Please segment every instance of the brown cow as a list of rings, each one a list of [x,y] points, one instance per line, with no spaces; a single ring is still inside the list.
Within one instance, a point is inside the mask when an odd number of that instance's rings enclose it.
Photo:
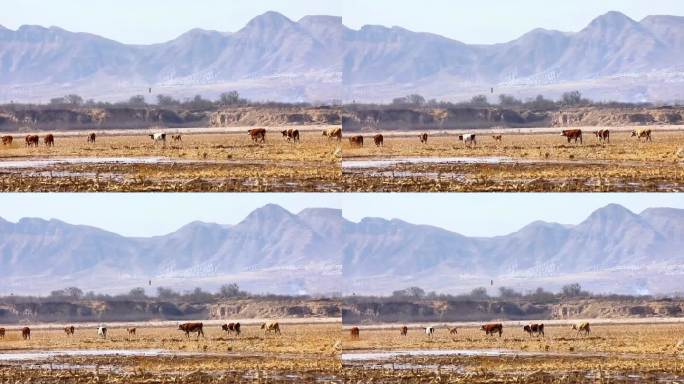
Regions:
[[[569,130],[564,130],[561,132],[561,136],[565,136],[567,138],[567,142],[570,143],[572,139],[576,144],[579,138],[580,144],[584,143],[582,141],[582,133],[581,129],[571,129]]]
[[[501,142],[502,140],[502,135],[493,135],[492,138],[497,142]]]
[[[65,334],[68,336],[74,335],[75,331],[75,327],[74,326],[64,327]]]
[[[33,146],[38,147],[39,143],[39,136],[35,135],[27,135],[25,139],[26,146],[29,147]]]
[[[276,334],[281,334],[280,328],[278,322],[267,322],[269,323],[264,323],[261,325],[261,329],[262,329],[267,333],[273,332]]]
[[[375,145],[379,147],[380,146],[384,146],[384,138],[382,134],[378,134],[373,137]]]
[[[222,326],[222,331],[230,333],[235,332],[238,337],[240,334],[240,328],[241,326],[239,322],[235,323],[230,322],[232,323],[224,324]]]
[[[258,128],[256,129],[252,129],[248,130],[248,134],[250,135],[252,140],[256,143],[265,143],[266,133],[266,129],[262,128]]]
[[[203,323],[199,322],[200,323],[184,323],[179,325],[178,330],[184,331],[187,337],[189,338],[189,334],[192,333],[197,333],[197,339],[199,339],[199,336],[205,337],[203,331]]]
[[[48,147],[53,147],[54,145],[54,137],[52,134],[48,134],[44,139],[44,144]]]
[[[31,331],[29,327],[23,327],[21,331],[23,340],[30,340],[31,338]]]
[[[5,136],[2,136],[2,142],[3,146],[8,145],[6,146],[11,146],[13,142],[13,137],[9,135]]]
[[[539,324],[534,323],[526,325],[522,329],[531,336],[534,334],[538,335],[536,336],[542,335],[540,336],[545,337],[544,330],[544,325],[543,323]]]
[[[481,327],[481,330],[485,331],[486,335],[493,335],[498,332],[500,338],[502,336],[503,330],[503,325],[500,323],[489,323],[491,324],[486,324]]]
[[[90,133],[87,137],[87,143],[95,143],[96,141],[96,133]]]
[[[599,142],[605,142],[610,143],[610,133],[608,129],[602,129],[595,132],[594,133],[596,137],[597,137]]]
[[[363,136],[359,135],[355,136],[349,137],[349,141],[352,147],[363,147]]]
[[[640,140],[645,137],[645,141],[652,141],[651,134],[651,130],[649,129],[639,129],[637,130],[633,130],[631,134],[631,137],[636,137]]]
[[[591,332],[590,328],[590,324],[587,322],[582,322],[578,324],[573,324],[572,329],[577,331],[577,334],[579,334],[584,331],[585,335],[587,335]]]
[[[421,143],[427,143],[428,139],[428,133],[422,133],[419,137]]]
[[[172,135],[172,140],[176,142],[180,142],[182,141],[182,137],[181,134],[176,134]]]
[[[135,328],[126,328],[126,330],[129,336],[135,336],[136,334],[137,329]]]
[[[350,335],[352,340],[359,340],[360,336],[360,331],[358,327],[352,327],[350,331]]]
[[[408,327],[406,326],[402,326],[400,330],[400,332],[402,336],[406,336],[408,331]]]
[[[5,337],[6,332],[5,328],[0,328],[0,339],[4,339]]]
[[[337,141],[341,141],[342,137],[342,128],[338,127],[331,127],[324,131],[323,132],[323,136],[327,136],[329,140],[335,138]]]

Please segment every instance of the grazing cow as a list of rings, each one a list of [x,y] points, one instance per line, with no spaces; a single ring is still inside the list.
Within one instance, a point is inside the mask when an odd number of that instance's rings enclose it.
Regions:
[[[264,323],[261,325],[261,329],[262,329],[267,333],[273,332],[273,333],[277,334],[281,334],[280,328],[278,322],[267,322],[269,323]]]
[[[5,338],[5,334],[6,332],[5,328],[0,328],[0,339],[4,339]]]
[[[106,326],[100,325],[98,328],[97,332],[98,336],[104,339],[108,338],[107,337],[107,333],[108,331]]]
[[[148,136],[155,142],[155,145],[158,142],[166,143],[166,133],[153,133]]]
[[[349,141],[352,147],[363,147],[363,136],[359,135],[355,136],[349,137]]]
[[[136,328],[126,328],[126,330],[129,336],[135,336],[136,334]]]
[[[240,327],[241,327],[239,322],[235,323],[230,322],[232,323],[224,324],[222,326],[222,331],[230,333],[235,332],[238,337],[240,334]]]
[[[610,143],[610,133],[608,129],[602,129],[595,132],[594,133],[596,137],[597,137],[599,142],[605,142]]]
[[[486,324],[481,327],[481,330],[485,331],[486,335],[495,335],[497,332],[499,335],[499,337],[501,337],[503,332],[503,325],[500,323],[489,323],[491,324]]]
[[[420,142],[423,143],[427,143],[428,139],[428,133],[423,133],[419,135]]]
[[[379,147],[380,146],[384,146],[384,138],[382,134],[378,134],[373,137],[375,145]]]
[[[645,141],[652,141],[651,134],[651,130],[649,129],[639,129],[637,130],[633,130],[631,134],[631,137],[636,137],[640,140],[645,137]]]
[[[31,338],[31,331],[29,327],[23,327],[21,331],[23,340],[30,340]]]
[[[457,328],[455,326],[454,328],[450,328],[449,331],[449,332],[451,335],[455,335],[459,332],[457,332]]]
[[[26,146],[29,147],[33,146],[38,147],[39,143],[39,136],[35,135],[27,135],[25,139]]]
[[[173,135],[172,136],[172,140],[175,142],[182,142],[182,138],[181,134],[175,134]]]
[[[265,143],[266,133],[266,129],[262,128],[258,128],[256,129],[252,129],[248,130],[248,133],[253,141],[256,143]]]
[[[493,135],[492,138],[497,142],[501,142],[502,140],[502,135]]]
[[[54,145],[54,137],[52,134],[48,134],[44,139],[44,144],[48,147],[53,147]]]
[[[342,128],[338,127],[331,127],[324,131],[323,132],[323,136],[327,136],[329,140],[335,138],[338,142],[341,141],[342,137]]]
[[[567,142],[570,143],[572,139],[576,144],[578,139],[579,139],[581,145],[583,143],[582,138],[582,133],[581,129],[571,129],[569,130],[564,130],[561,132],[561,136],[565,136],[567,138]]]
[[[293,141],[291,142],[296,143],[300,142],[300,135],[298,130],[296,129],[287,129],[289,130],[285,130],[281,131],[281,135],[282,133],[284,140],[285,138],[288,142]]]
[[[6,136],[2,136],[2,142],[3,146],[8,145],[6,146],[11,146],[13,141],[13,137],[8,135]]]
[[[359,340],[360,336],[360,331],[358,327],[352,327],[350,331],[350,336],[352,340]]]
[[[459,140],[464,142],[465,147],[466,146],[470,146],[471,143],[474,147],[476,144],[476,135],[474,134],[466,134],[464,135],[459,135]]]
[[[531,336],[535,333],[538,337],[539,336],[545,337],[544,330],[544,325],[543,323],[539,324],[534,323],[532,324],[524,325],[523,330],[526,332]]]
[[[587,335],[591,332],[590,328],[590,324],[587,322],[580,322],[582,323],[574,324],[572,327],[573,330],[576,330],[578,335],[583,332],[586,336]]]
[[[400,334],[403,336],[406,336],[408,331],[408,327],[406,326],[402,326],[400,330]]]
[[[96,133],[90,133],[87,137],[87,142],[90,143],[95,143],[96,141]]]
[[[189,338],[190,333],[197,333],[197,339],[199,339],[199,336],[205,337],[203,331],[203,323],[199,322],[197,323],[185,323],[181,324],[178,326],[178,330],[185,332],[187,338]]]
[[[431,338],[433,335],[435,330],[434,327],[431,326],[423,328],[425,329],[425,331],[426,335]]]
[[[65,334],[68,336],[74,335],[75,331],[75,327],[74,326],[64,327]]]

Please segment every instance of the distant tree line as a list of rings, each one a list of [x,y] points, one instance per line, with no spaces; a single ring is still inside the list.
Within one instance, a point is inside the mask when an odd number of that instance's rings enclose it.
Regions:
[[[526,292],[520,292],[508,287],[499,287],[496,295],[490,295],[485,287],[478,287],[468,293],[455,295],[433,292],[428,292],[417,286],[395,291],[389,296],[354,296],[346,297],[344,301],[352,302],[365,302],[369,301],[378,302],[405,301],[434,300],[459,301],[486,301],[499,300],[515,302],[532,302],[542,304],[554,303],[569,299],[597,299],[620,300],[643,300],[662,299],[662,297],[656,297],[649,295],[639,295],[595,294],[582,289],[579,283],[564,285],[558,293],[550,292],[540,287],[534,290]],[[684,297],[684,295],[677,293],[670,297]]]
[[[538,111],[548,111],[571,107],[579,107],[596,106],[617,108],[618,107],[653,107],[657,105],[650,103],[603,102],[596,102],[582,96],[580,91],[564,92],[558,100],[547,99],[543,95],[539,95],[534,98],[522,99],[517,98],[511,95],[503,94],[499,95],[497,100],[492,102],[483,94],[472,97],[470,101],[456,102],[441,101],[436,99],[432,99],[428,100],[420,94],[412,94],[401,97],[394,98],[390,104],[356,103],[346,105],[350,109],[377,108],[398,108],[454,108],[473,107],[477,108],[496,107],[511,109],[524,109]]]
[[[127,100],[113,103],[98,101],[91,99],[86,100],[79,95],[71,94],[51,99],[47,104],[33,104],[15,103],[0,105],[5,109],[23,109],[40,107],[51,108],[138,108],[157,107],[171,109],[179,109],[195,111],[203,111],[214,110],[226,107],[243,107],[250,106],[273,107],[291,107],[334,106],[342,104],[340,100],[333,100],[327,103],[290,103],[270,101],[258,102],[241,97],[238,91],[232,91],[221,93],[217,99],[211,100],[198,95],[191,98],[179,99],[169,95],[160,94],[153,100],[147,100],[144,95],[134,95]]]
[[[209,292],[197,287],[191,290],[181,292],[165,287],[158,287],[155,295],[151,295],[142,287],[133,288],[127,293],[113,295],[96,293],[92,291],[86,292],[76,286],[52,291],[48,296],[17,296],[13,295],[0,297],[0,303],[45,302],[71,302],[94,301],[132,301],[145,302],[162,301],[179,303],[210,304],[232,299],[308,299],[313,298],[312,296],[302,295],[295,296],[270,294],[253,294],[242,290],[236,283],[222,285],[216,292]]]

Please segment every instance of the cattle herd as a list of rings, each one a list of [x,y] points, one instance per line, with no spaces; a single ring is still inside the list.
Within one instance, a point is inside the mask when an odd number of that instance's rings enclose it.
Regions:
[[[178,325],[178,330],[182,331],[188,339],[191,334],[195,334],[198,340],[200,336],[205,337],[204,330],[204,324],[201,322],[187,322]],[[277,335],[281,335],[281,328],[279,322],[271,322],[261,323],[260,328],[267,334],[272,333]],[[241,332],[241,326],[239,322],[231,322],[221,325],[220,329],[224,332],[240,336]],[[98,338],[107,339],[108,335],[108,329],[106,325],[101,324],[96,328]],[[31,329],[28,327],[24,327],[19,330],[23,340],[31,340]],[[72,325],[63,329],[67,337],[75,336],[76,331],[76,327]],[[126,327],[125,331],[128,336],[136,336],[137,332],[137,328]],[[0,340],[5,339],[7,332],[6,328],[0,328]]]
[[[576,143],[583,144],[583,131],[580,129],[570,129],[566,130],[562,130],[560,135],[566,137],[568,143],[572,142]],[[457,135],[458,140],[462,142],[465,147],[475,147],[477,143],[477,135],[472,132],[467,134],[461,134]],[[640,140],[648,141],[652,141],[650,129],[636,129],[631,132],[631,137],[635,137]],[[592,132],[600,143],[610,143],[610,132],[607,128]],[[352,147],[363,147],[364,143],[364,138],[361,134],[348,137],[349,142]],[[377,134],[373,136],[373,143],[378,147],[384,146],[384,138],[382,134]],[[418,136],[420,143],[426,144],[428,140],[428,133],[422,133]],[[498,134],[490,136],[496,142],[503,142],[503,135]],[[341,139],[341,130],[339,133]]]
[[[489,323],[481,325],[480,330],[484,332],[486,336],[495,336],[502,337],[504,328],[503,323]],[[545,337],[544,328],[544,323],[531,323],[523,326],[523,331],[530,336]],[[585,336],[590,334],[591,331],[589,322],[584,321],[572,325],[572,330],[576,331],[578,335],[584,334]],[[436,330],[436,326],[429,326],[425,327],[419,328],[428,338],[432,338]],[[360,340],[360,331],[359,327],[352,327],[350,330],[350,338],[353,340]],[[399,328],[401,336],[407,336],[409,330],[408,326],[405,325]],[[451,328],[447,326],[447,330],[451,336],[457,335],[458,331],[456,327]]]
[[[566,138],[568,143],[573,142],[583,144],[583,131],[579,129],[569,129],[561,131],[560,135]],[[259,144],[266,143],[267,130],[263,128],[248,129],[248,134],[253,142]],[[301,138],[299,130],[295,129],[280,130],[283,139],[292,143],[301,143]],[[342,137],[342,127],[332,127],[323,131],[323,135],[332,140],[341,141]],[[631,132],[631,137],[646,141],[652,141],[651,129],[636,129]],[[477,135],[472,133],[458,135],[458,140],[464,143],[465,147],[474,147],[477,143]],[[606,129],[602,129],[592,132],[600,143],[610,143],[610,131]],[[352,147],[364,147],[364,135],[354,135],[348,137],[349,142]],[[40,143],[40,135],[26,135],[25,140],[26,147],[38,147]],[[167,133],[159,132],[147,135],[156,143],[166,143]],[[51,147],[55,145],[55,138],[53,134],[47,134],[43,139],[44,146]],[[372,137],[374,144],[378,147],[384,146],[384,135],[376,134]],[[5,135],[1,137],[2,146],[11,146],[14,141],[13,135]],[[86,137],[87,143],[96,143],[96,133],[89,133]],[[426,144],[428,140],[428,133],[422,133],[418,136],[420,143]],[[174,142],[182,142],[182,134],[174,134],[170,136]],[[499,134],[490,136],[496,142],[502,142],[504,135]]]

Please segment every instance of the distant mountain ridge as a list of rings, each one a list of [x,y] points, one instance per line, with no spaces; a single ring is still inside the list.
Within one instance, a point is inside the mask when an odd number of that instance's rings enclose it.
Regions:
[[[57,27],[23,26],[14,31],[0,26],[0,101],[19,100],[42,101],[71,92],[98,99],[123,100],[135,94],[143,94],[153,97],[161,93],[187,98],[199,93],[209,98],[235,88],[245,96],[259,100],[300,101],[329,101],[337,99],[367,101],[386,101],[410,93],[420,93],[427,97],[455,100],[468,99],[476,94],[486,94],[494,98],[503,92],[525,98],[541,93],[548,97],[555,97],[568,90],[580,90],[584,95],[599,100],[637,101],[670,101],[684,98],[681,90],[684,79],[684,16],[653,15],[636,22],[620,12],[609,12],[598,17],[577,33],[535,29],[505,44],[471,45],[435,34],[414,32],[403,28],[368,25],[356,30],[345,27],[341,18],[333,16],[307,16],[295,22],[276,12],[267,12],[256,17],[235,33],[194,29],[168,42],[149,45],[128,45],[91,34],[70,32]],[[148,86],[153,88],[152,95],[147,94]]]
[[[562,225],[554,223],[534,222],[511,234],[488,238],[468,237],[436,227],[410,224],[399,220],[364,219],[347,234],[343,260],[345,291],[363,293],[386,293],[413,285],[435,290],[461,293],[480,286],[490,286],[490,279],[495,281],[494,287],[507,286],[522,290],[534,289],[539,286],[556,290],[562,285],[577,282],[597,292],[644,293],[684,291],[680,283],[684,272],[684,210],[665,208],[649,209],[638,215],[619,205],[611,204],[594,212],[584,221],[576,225]]]
[[[578,225],[566,225],[536,221],[510,234],[492,237],[470,237],[428,225],[417,225],[396,219],[365,218],[357,223],[345,219],[340,209],[312,208],[293,214],[276,205],[267,205],[254,211],[238,224],[232,225],[192,222],[167,235],[145,238],[127,237],[93,227],[68,224],[60,221],[25,218],[13,223],[0,219],[0,292],[44,292],[69,286],[108,292],[121,292],[153,282],[152,287],[167,286],[183,289],[201,286],[207,289],[234,282],[254,292],[297,293],[387,293],[410,286],[459,294],[484,285],[492,290],[504,286],[526,291],[540,286],[552,290],[576,281],[595,292],[630,293],[668,293],[684,291],[681,282],[684,277],[684,209],[652,208],[636,214],[619,205],[612,204],[595,211]]]
[[[541,93],[548,97],[557,96],[564,91],[576,89],[597,100],[605,99],[635,101],[681,99],[683,95],[679,88],[684,80],[684,17],[672,16],[649,16],[638,22],[619,12],[609,12],[598,17],[582,30],[574,33],[535,29],[518,38],[505,43],[488,45],[470,45],[434,34],[413,32],[399,27],[364,26],[359,30],[345,29],[346,50],[344,70],[345,98],[386,100],[412,92],[428,97],[462,99],[477,94],[490,94],[490,86],[495,88],[494,97],[503,92],[525,97]]]
[[[257,291],[289,293],[329,293],[338,289],[341,259],[336,244],[340,240],[331,235],[324,236],[307,223],[323,218],[341,217],[341,211],[322,209],[309,209],[303,212],[301,218],[275,205],[268,205],[254,211],[237,225],[222,225],[199,222],[193,222],[168,235],[145,238],[125,237],[93,227],[72,225],[56,220],[22,219],[16,224],[0,220],[0,290],[10,290],[25,286],[25,281],[32,281],[37,289],[55,289],[68,283],[86,288],[93,283],[100,285],[98,290],[119,290],[129,284],[147,285],[148,279],[187,288],[207,284],[213,287],[236,280]]]
[[[281,99],[287,101],[328,100],[338,96],[341,61],[334,51],[340,47],[335,41],[341,41],[341,18],[329,16],[307,16],[295,22],[276,12],[267,12],[254,18],[239,31],[231,33],[194,29],[168,42],[149,45],[128,45],[91,34],[70,32],[57,27],[23,26],[14,31],[0,26],[0,83],[6,89],[0,93],[0,99],[8,99],[36,96],[44,98],[71,91],[99,99],[126,98],[136,94],[146,94],[149,86],[154,87],[154,94],[163,93],[187,97],[200,93],[213,96],[234,89],[243,89],[243,94],[257,99]],[[22,92],[21,87],[32,86],[31,93]]]

